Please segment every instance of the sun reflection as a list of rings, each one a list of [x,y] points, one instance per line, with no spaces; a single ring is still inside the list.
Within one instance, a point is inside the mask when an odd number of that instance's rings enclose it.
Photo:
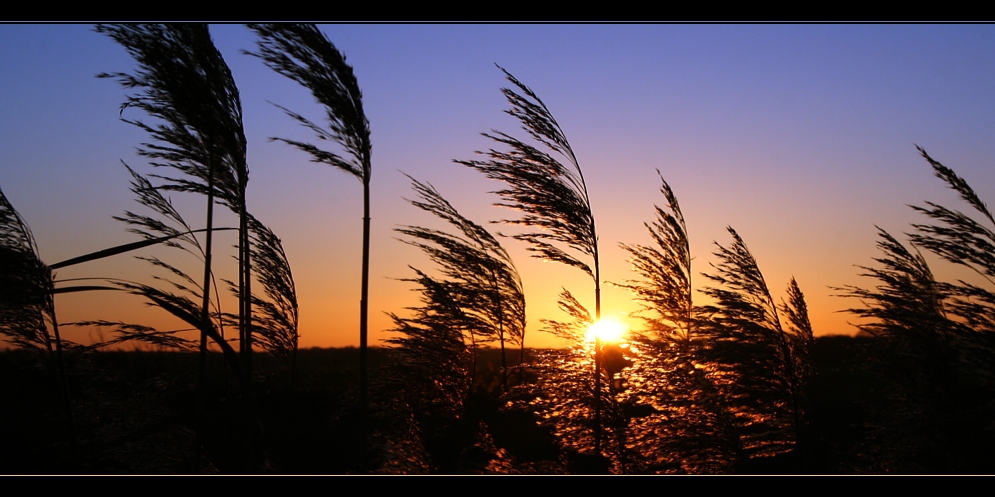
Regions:
[[[623,335],[626,330],[626,326],[622,323],[616,320],[609,318],[603,318],[589,327],[586,338],[587,342],[594,342],[596,337],[604,343],[616,343],[621,341]]]

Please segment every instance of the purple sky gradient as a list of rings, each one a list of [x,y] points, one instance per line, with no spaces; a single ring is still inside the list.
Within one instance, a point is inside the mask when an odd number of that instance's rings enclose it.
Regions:
[[[983,199],[995,199],[992,162],[995,152],[995,25],[327,25],[322,28],[354,67],[372,129],[373,173],[371,332],[375,342],[391,324],[384,315],[418,303],[409,283],[396,280],[412,275],[408,265],[433,269],[417,250],[394,240],[393,227],[433,222],[402,199],[413,195],[402,171],[432,184],[465,215],[482,223],[515,215],[490,206],[497,185],[454,163],[492,145],[478,133],[495,129],[522,136],[499,90],[505,84],[496,62],[532,88],[546,103],[567,134],[584,170],[598,227],[605,282],[621,282],[634,276],[618,243],[649,243],[643,222],[652,221],[653,203],[663,203],[655,170],[659,169],[677,194],[688,223],[695,273],[709,269],[715,242],[731,243],[725,227],[731,224],[747,242],[778,301],[792,275],[807,297],[816,334],[854,333],[851,316],[837,311],[858,304],[838,297],[830,287],[874,283],[857,276],[876,254],[876,224],[898,235],[919,219],[907,206],[929,200],[968,210],[932,173],[913,145],[917,144],[965,178]],[[98,72],[134,71],[134,63],[122,48],[87,25],[7,25],[0,25],[0,187],[30,225],[47,263],[136,239],[110,217],[136,207],[121,160],[144,174],[152,169],[134,150],[147,136],[118,118],[125,93],[114,81],[94,78]],[[248,143],[249,209],[281,237],[294,269],[300,299],[302,346],[357,345],[362,202],[361,183],[343,172],[308,162],[303,154],[267,138],[277,136],[312,141],[270,101],[320,121],[322,110],[307,92],[239,51],[254,48],[254,34],[242,25],[218,25],[211,31],[240,88]],[[506,240],[522,274],[528,300],[529,346],[557,344],[539,331],[541,319],[565,319],[555,306],[562,286],[593,308],[593,285],[578,270],[530,259],[521,242]],[[59,321],[99,319],[133,321],[165,327],[175,325],[137,299],[105,292],[58,296]],[[148,279],[147,265],[126,256],[59,271],[59,278],[94,276]],[[607,285],[602,314],[619,317],[636,309],[627,292]],[[173,194],[191,224],[202,224],[203,198]],[[219,277],[234,277],[233,250],[220,258]],[[939,278],[963,277],[949,265],[930,259]],[[90,330],[74,330],[70,338],[86,342]],[[226,249],[237,240],[223,234],[217,246]],[[234,217],[224,212],[219,223],[234,223]],[[124,117],[145,117],[131,109]]]

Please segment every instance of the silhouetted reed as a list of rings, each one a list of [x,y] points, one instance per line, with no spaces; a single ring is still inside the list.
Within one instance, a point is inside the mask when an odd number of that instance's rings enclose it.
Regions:
[[[28,226],[0,189],[0,279],[0,332],[7,340],[21,348],[53,351],[52,338],[45,320],[50,319],[51,303],[54,286],[50,269],[40,260],[36,243]]]
[[[709,310],[693,305],[692,269],[688,231],[676,195],[660,174],[665,207],[655,206],[656,219],[651,223],[644,223],[653,241],[652,245],[620,244],[630,255],[630,262],[639,279],[627,281],[619,286],[630,289],[641,308],[634,316],[642,321],[644,327],[630,331],[630,354],[635,358],[626,375],[627,387],[621,397],[629,412],[629,448],[633,462],[643,472],[672,473],[729,473],[740,454],[740,446],[731,413],[719,389],[706,374],[713,368],[704,351],[709,333]]]
[[[363,245],[360,310],[360,377],[361,403],[366,410],[368,402],[368,307],[370,232],[370,188],[372,151],[369,123],[363,109],[361,92],[351,66],[347,64],[345,58],[314,24],[249,24],[259,37],[257,41],[258,52],[245,52],[263,60],[268,67],[306,87],[325,108],[328,130],[312,122],[301,115],[280,106],[291,118],[314,132],[319,139],[332,141],[343,148],[348,157],[344,158],[336,153],[327,151],[307,143],[281,138],[272,138],[293,146],[311,155],[313,162],[324,163],[347,172],[361,181],[364,192]]]
[[[503,199],[495,205],[522,212],[520,219],[502,220],[508,224],[523,226],[534,231],[512,235],[516,239],[527,242],[534,256],[543,260],[563,263],[581,269],[593,278],[595,294],[595,321],[601,316],[600,273],[596,229],[587,189],[579,163],[561,128],[548,109],[535,93],[504,69],[498,66],[516,89],[501,88],[511,107],[506,112],[517,119],[525,132],[540,144],[540,148],[498,131],[482,135],[503,146],[509,147],[510,151],[504,152],[493,149],[478,154],[488,156],[488,160],[459,160],[455,162],[477,170],[489,178],[504,183],[507,188],[494,192]],[[601,396],[594,396],[594,453],[601,454]],[[599,392],[602,387],[600,342],[595,341],[594,390]],[[589,257],[590,263],[583,261],[576,256]]]
[[[504,340],[523,346],[525,330],[525,301],[518,273],[509,255],[493,235],[484,228],[463,216],[430,185],[411,179],[418,199],[408,201],[414,206],[447,222],[455,230],[451,232],[415,226],[403,226],[395,230],[406,237],[401,240],[420,249],[436,264],[441,275],[435,278],[413,267],[417,277],[404,280],[416,283],[421,294],[421,305],[408,309],[414,316],[403,318],[391,313],[397,335],[387,340],[395,349],[399,357],[386,381],[392,385],[391,391],[404,393],[404,399],[423,424],[422,433],[436,441],[448,439],[454,445],[447,450],[462,451],[480,440],[473,426],[468,424],[467,413],[476,375],[477,356],[481,346],[498,341],[502,347],[502,384],[507,380]]]
[[[166,190],[196,192],[207,196],[206,235],[204,250],[204,268],[200,310],[195,327],[201,329],[201,383],[203,378],[208,336],[220,345],[224,341],[211,325],[210,297],[213,214],[215,197],[239,215],[239,329],[243,366],[233,372],[240,375],[244,388],[249,389],[251,373],[251,255],[245,196],[248,174],[240,98],[229,68],[214,45],[206,24],[171,24],[97,25],[96,30],[109,36],[125,48],[139,65],[135,73],[101,73],[99,77],[115,78],[126,90],[134,90],[121,107],[121,112],[133,106],[157,120],[153,125],[139,120],[121,118],[147,132],[153,141],[139,146],[139,155],[149,158],[153,166],[172,168],[187,177],[153,176],[166,182],[158,188]],[[192,323],[189,304],[163,292],[149,300]]]
[[[139,324],[105,321],[95,321],[76,323],[83,326],[98,326],[110,328],[119,335],[108,343],[119,343],[129,341],[141,341],[162,347],[177,348],[183,350],[199,347],[179,334],[193,329],[205,333],[221,348],[227,363],[240,382],[244,379],[241,373],[242,366],[234,349],[224,337],[225,322],[221,319],[221,308],[215,303],[221,301],[214,284],[216,298],[210,313],[211,318],[206,328],[203,323],[197,300],[202,298],[205,288],[175,264],[164,261],[157,257],[135,256],[167,274],[153,277],[164,284],[164,288],[130,281],[110,280],[112,284],[130,293],[144,298],[148,303],[161,308],[189,325],[191,329],[159,330]],[[148,240],[156,240],[169,237],[163,244],[168,247],[178,249],[202,263],[207,259],[206,251],[195,236],[193,231],[168,198],[146,178],[125,165],[132,178],[130,188],[139,204],[151,211],[153,215],[141,214],[128,210],[124,215],[113,218],[128,225],[128,231]],[[225,230],[232,228],[213,228],[212,231]]]
[[[67,427],[67,438],[74,451],[76,443],[67,373],[63,353],[63,344],[56,315],[54,297],[55,288],[52,270],[42,262],[38,255],[37,245],[27,224],[0,190],[0,333],[14,344],[22,348],[47,351],[50,364],[54,365],[60,387]]]
[[[660,190],[667,203],[665,209],[655,205],[656,219],[651,223],[644,223],[655,245],[650,246],[635,244],[619,244],[629,253],[633,269],[643,280],[629,280],[620,286],[631,291],[642,307],[638,316],[646,327],[638,335],[655,341],[672,343],[687,354],[700,339],[697,329],[698,316],[692,302],[690,243],[684,218],[676,197],[671,188],[657,170],[662,184]]]
[[[871,289],[851,285],[840,289],[843,297],[857,298],[863,306],[846,310],[862,319],[858,328],[875,337],[882,352],[876,369],[886,382],[889,402],[875,416],[866,451],[887,471],[908,472],[941,472],[975,468],[988,472],[991,465],[968,450],[990,430],[995,381],[995,282],[995,220],[985,204],[964,179],[917,147],[936,175],[983,217],[980,223],[968,215],[933,202],[911,208],[930,219],[931,223],[913,223],[916,232],[907,235],[910,247],[880,228],[877,246],[881,253],[875,267],[859,266],[875,283]],[[970,269],[989,287],[966,281],[938,282],[921,248],[951,263]]]
[[[914,210],[932,219],[935,224],[913,223],[917,232],[908,235],[913,248],[909,249],[891,235],[880,229],[878,247],[884,255],[874,259],[881,268],[859,266],[866,271],[863,275],[879,281],[874,290],[851,286],[843,288],[846,297],[859,298],[866,307],[847,309],[853,314],[872,321],[860,324],[862,330],[873,335],[899,341],[913,355],[941,386],[947,384],[958,371],[981,384],[991,385],[995,371],[991,364],[995,356],[995,292],[961,279],[955,283],[938,282],[918,247],[923,248],[950,262],[970,269],[995,288],[995,232],[965,214],[932,202],[926,202],[926,207],[912,206]],[[995,227],[995,221],[985,204],[964,180],[919,148],[920,153],[930,164],[936,175]]]
[[[292,377],[295,377],[299,334],[298,330],[299,312],[296,289],[289,261],[279,238],[266,226],[250,214],[249,223],[252,245],[252,270],[261,285],[265,296],[252,295],[253,308],[252,323],[253,341],[269,352],[285,361],[290,368]],[[233,323],[237,323],[237,316],[229,315],[225,316]],[[237,294],[237,288],[232,282],[228,282],[232,292]]]
[[[736,231],[729,227],[734,242],[728,247],[716,243],[718,264],[713,264],[714,274],[702,273],[719,287],[705,287],[704,292],[716,301],[709,311],[713,324],[707,328],[707,339],[702,351],[709,363],[708,375],[724,394],[725,401],[735,417],[744,455],[750,458],[773,456],[795,449],[804,423],[802,405],[811,344],[813,340],[804,299],[794,280],[789,283],[789,300],[779,306],[775,303],[754,257]],[[778,311],[779,307],[790,316],[789,326],[783,326]]]
[[[502,355],[502,383],[507,383],[507,364],[505,343],[517,344],[523,352],[525,332],[525,301],[520,277],[508,253],[490,232],[461,215],[432,186],[411,179],[419,199],[409,201],[412,205],[448,222],[457,230],[457,234],[415,226],[407,226],[394,230],[410,238],[403,241],[422,250],[437,264],[448,282],[449,293],[456,301],[472,324],[470,330],[475,345],[498,341]]]
[[[618,390],[611,380],[614,372],[608,360],[597,364],[596,350],[607,345],[599,341],[589,340],[589,331],[594,322],[590,312],[568,290],[563,289],[558,298],[559,309],[571,318],[566,321],[543,319],[543,331],[565,340],[569,344],[568,348],[542,351],[529,367],[536,376],[535,382],[523,384],[510,391],[508,408],[532,413],[539,424],[547,428],[554,434],[567,461],[564,471],[586,473],[626,472],[625,442],[627,421],[617,398]],[[596,368],[608,381],[591,382],[591,371]],[[601,437],[607,437],[614,443],[601,445]]]
[[[959,211],[952,210],[931,202],[926,202],[928,207],[914,206],[912,208],[932,219],[935,224],[912,224],[918,233],[909,234],[909,239],[913,244],[924,248],[952,263],[969,268],[988,284],[987,288],[961,280],[956,283],[942,285],[942,289],[950,297],[945,306],[962,325],[955,328],[957,346],[962,354],[962,365],[968,369],[971,375],[990,387],[995,386],[995,279],[995,220],[986,205],[966,182],[953,171],[930,157],[922,147],[917,147],[921,154],[930,164],[936,176],[942,180],[989,223],[987,227]]]
[[[96,251],[46,266],[37,256],[37,248],[28,227],[0,190],[0,283],[0,334],[5,336],[14,344],[22,348],[47,350],[58,373],[69,429],[71,445],[75,446],[67,374],[62,352],[65,347],[85,351],[127,341],[138,341],[183,349],[189,346],[188,341],[176,335],[177,331],[162,331],[146,326],[104,320],[67,323],[74,326],[113,327],[119,334],[113,340],[82,346],[62,339],[56,317],[54,296],[58,294],[104,290],[122,290],[137,293],[141,285],[122,280],[99,278],[79,278],[60,280],[54,279],[54,270],[138,250],[155,245],[180,246],[180,242],[196,242],[193,234],[207,230],[190,230],[168,202],[155,191],[146,180],[129,169],[133,176],[133,189],[142,199],[143,203],[176,215],[182,229],[176,229],[153,218],[127,213],[127,222],[149,229],[132,228],[146,239]],[[168,307],[183,308],[182,298],[146,286],[146,297]],[[155,258],[145,259],[179,276],[186,277],[181,271]],[[90,280],[102,280],[106,284],[80,284]],[[176,288],[185,289],[184,285],[175,283]]]

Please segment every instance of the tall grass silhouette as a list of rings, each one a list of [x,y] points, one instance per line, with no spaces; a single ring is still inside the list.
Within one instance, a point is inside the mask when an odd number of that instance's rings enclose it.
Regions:
[[[290,368],[292,379],[296,377],[296,362],[299,338],[298,324],[299,320],[299,311],[296,288],[289,260],[285,252],[281,241],[272,230],[250,214],[249,223],[252,246],[252,271],[262,287],[263,295],[252,294],[253,309],[252,324],[253,339],[265,350],[285,361]],[[227,315],[230,322],[237,323],[238,316],[233,316]],[[237,293],[237,288],[232,282],[228,282],[233,293]]]
[[[795,449],[805,421],[803,414],[803,398],[813,337],[803,296],[793,278],[789,284],[789,300],[779,306],[773,299],[756,260],[734,228],[727,227],[734,241],[728,247],[716,243],[717,264],[712,264],[714,273],[702,273],[717,286],[706,287],[702,292],[716,300],[710,311],[713,324],[708,329],[707,347],[702,351],[715,368],[709,374],[722,391],[736,418],[744,455],[750,458],[773,456]],[[781,320],[779,309],[790,317],[786,326]]]
[[[875,260],[880,267],[861,267],[867,276],[879,282],[873,290],[851,285],[840,289],[846,297],[859,299],[865,306],[847,310],[859,317],[869,320],[859,325],[864,332],[900,343],[941,386],[949,383],[957,372],[968,374],[982,384],[992,385],[995,378],[995,296],[995,220],[985,204],[963,178],[918,148],[921,155],[932,167],[935,175],[943,181],[993,227],[987,227],[964,213],[932,202],[911,208],[930,219],[933,223],[913,223],[916,232],[907,235],[912,248],[908,248],[892,235],[879,228],[878,248],[883,254]],[[952,283],[937,281],[920,247],[949,262],[969,269],[990,285],[992,289],[962,280]]]
[[[987,206],[965,180],[917,146],[920,155],[929,163],[935,174],[981,217],[981,221],[960,211],[932,202],[910,207],[929,221],[913,223],[914,233],[907,234],[909,246],[879,227],[878,255],[875,266],[859,266],[874,283],[872,287],[851,286],[839,288],[842,296],[859,300],[862,305],[846,311],[860,318],[859,330],[874,336],[883,350],[878,367],[888,389],[887,411],[878,415],[871,435],[873,443],[871,453],[885,469],[898,472],[961,471],[966,467],[984,468],[984,456],[972,445],[991,424],[992,397],[995,392],[995,308],[995,221]],[[977,278],[973,281],[959,280],[952,282],[938,280],[926,255],[969,269]],[[922,454],[933,455],[928,460]]]
[[[927,359],[918,366],[945,384],[951,362],[957,324],[948,317],[947,302],[950,297],[950,288],[937,282],[927,261],[915,246],[910,249],[885,230],[878,228],[879,240],[876,245],[882,255],[873,259],[880,267],[858,266],[865,272],[860,275],[878,281],[873,289],[850,286],[837,289],[845,292],[843,296],[860,300],[863,305],[846,311],[868,321],[859,323],[860,330],[891,343],[894,348],[914,357]]]
[[[154,166],[171,168],[185,176],[179,177],[153,175],[164,182],[160,189],[200,193],[207,197],[206,229],[203,280],[199,315],[196,326],[201,330],[201,383],[203,385],[208,336],[224,349],[224,341],[211,323],[210,289],[213,248],[212,230],[214,219],[213,208],[217,199],[239,215],[239,322],[242,365],[235,371],[248,393],[251,371],[251,254],[245,196],[248,174],[239,94],[227,64],[212,42],[207,24],[177,24],[97,25],[96,31],[107,35],[125,48],[139,65],[134,73],[101,73],[99,77],[114,78],[127,90],[134,90],[121,107],[121,112],[133,107],[145,112],[156,121],[151,124],[139,120],[123,119],[148,133],[153,141],[140,145],[139,155],[149,158]],[[188,305],[168,299],[151,299],[158,305],[188,322],[195,320]]]
[[[429,184],[422,183],[412,178],[412,187],[418,195],[417,200],[408,200],[412,205],[449,223],[456,230],[456,234],[417,226],[406,226],[394,230],[407,237],[401,240],[420,249],[437,265],[446,279],[445,287],[453,303],[459,306],[466,318],[465,325],[474,349],[479,344],[497,341],[502,353],[502,384],[507,384],[506,343],[519,345],[521,363],[526,328],[525,299],[520,277],[508,253],[489,231],[463,216]]]
[[[423,432],[430,440],[437,458],[446,458],[438,453],[464,450],[476,440],[477,435],[467,416],[477,370],[477,359],[481,346],[498,341],[502,346],[502,384],[507,381],[504,341],[524,347],[525,325],[525,299],[519,275],[508,253],[488,230],[462,215],[430,185],[410,178],[418,198],[408,201],[414,206],[448,223],[451,229],[447,231],[417,226],[404,226],[394,230],[403,236],[402,241],[420,249],[436,265],[440,275],[435,277],[413,267],[416,277],[405,280],[415,283],[421,296],[421,305],[407,309],[414,315],[403,317],[390,313],[397,335],[387,340],[398,354],[399,360],[388,379],[392,391],[407,393],[404,398],[424,427]]]
[[[150,211],[152,215],[139,213],[129,210],[114,218],[128,226],[128,231],[150,241],[168,238],[162,245],[180,250],[203,264],[207,259],[206,250],[194,235],[198,230],[191,230],[189,225],[173,205],[149,179],[124,165],[132,177],[131,189],[140,205]],[[127,292],[145,299],[149,304],[163,309],[184,322],[195,330],[205,333],[202,318],[202,312],[197,301],[202,299],[205,288],[175,263],[165,261],[157,257],[135,256],[148,263],[166,276],[155,275],[155,279],[163,284],[164,288],[130,281],[110,280],[112,284]],[[161,330],[139,324],[107,321],[89,321],[76,324],[83,326],[100,326],[116,331],[118,336],[108,344],[130,341],[141,341],[158,346],[186,350],[191,348],[200,349],[198,345],[182,337],[182,333],[189,329]],[[217,286],[214,284],[215,300],[210,302],[212,307],[206,333],[221,349],[227,364],[240,383],[245,380],[241,374],[242,366],[235,350],[224,337],[224,325]],[[234,228],[212,228],[212,231],[232,230]]]
[[[704,352],[709,334],[709,309],[694,305],[692,282],[692,261],[688,231],[677,197],[658,170],[661,183],[660,191],[665,201],[664,207],[655,206],[655,220],[644,224],[653,243],[649,245],[635,244],[619,244],[629,255],[633,270],[638,277],[618,285],[631,291],[641,308],[635,315],[644,325],[630,332],[631,349],[635,359],[628,376],[629,387],[622,397],[633,413],[629,423],[631,455],[642,471],[657,473],[720,473],[730,471],[739,456],[739,441],[730,410],[724,401],[721,391],[707,374],[714,366]]]
[[[50,269],[39,259],[37,245],[27,224],[0,189],[0,265],[0,275],[3,279],[0,289],[0,301],[4,305],[0,310],[0,332],[14,344],[22,348],[53,351],[52,337],[45,320],[51,320],[51,297],[54,287]]]
[[[662,184],[660,191],[666,202],[665,209],[655,205],[656,219],[651,223],[643,223],[655,244],[649,246],[637,244],[619,244],[629,255],[633,269],[642,279],[629,281],[620,286],[633,292],[635,298],[641,305],[640,317],[653,340],[672,343],[682,351],[688,352],[700,338],[697,333],[698,319],[692,297],[690,243],[684,218],[676,196],[670,187],[657,170]]]
[[[521,218],[501,221],[535,230],[513,235],[513,238],[526,242],[535,257],[576,267],[594,278],[595,320],[599,320],[601,313],[600,268],[596,229],[586,184],[578,161],[562,129],[540,98],[530,89],[503,68],[498,67],[515,88],[501,88],[512,108],[505,111],[520,122],[522,129],[538,143],[540,147],[526,143],[503,132],[495,131],[483,135],[500,145],[511,148],[506,152],[495,150],[477,153],[486,156],[487,160],[460,160],[454,161],[478,171],[489,178],[504,183],[507,188],[493,192],[503,199],[495,205],[522,212]],[[597,393],[594,397],[594,453],[601,454],[601,395]],[[602,391],[601,346],[599,341],[595,343],[594,392]],[[577,302],[565,289],[564,296]]]
[[[565,289],[559,295],[558,306],[570,319],[563,321],[542,319],[542,331],[558,337],[570,344],[568,348],[545,350],[538,353],[530,368],[537,376],[534,382],[522,384],[511,391],[509,396],[511,409],[532,413],[539,423],[554,434],[567,460],[567,471],[583,473],[627,472],[627,466],[625,453],[626,419],[617,398],[618,390],[610,379],[613,375],[615,363],[606,359],[613,354],[607,353],[619,345],[590,339],[590,328],[595,322],[590,311]],[[610,381],[593,382],[590,373],[595,369]],[[608,437],[608,443],[600,443],[603,437]],[[602,348],[601,358],[594,352]]]
[[[347,157],[321,149],[311,144],[282,138],[274,138],[310,154],[313,162],[326,164],[347,172],[361,181],[364,193],[363,245],[360,310],[360,387],[362,408],[367,409],[369,384],[368,361],[368,304],[370,236],[370,191],[372,147],[368,120],[363,110],[362,95],[351,66],[347,64],[345,58],[314,24],[249,24],[259,37],[257,41],[258,52],[246,52],[263,60],[268,67],[306,87],[325,108],[328,130],[290,110],[280,107],[294,120],[313,131],[319,139],[332,141],[343,148]]]
[[[55,310],[54,294],[55,288],[52,270],[39,259],[37,244],[27,224],[0,189],[0,334],[19,347],[47,352],[57,374],[67,426],[67,439],[75,452],[76,443],[67,373],[63,356],[63,345]]]
[[[175,231],[159,236],[149,236],[145,240],[103,249],[49,265],[44,264],[38,255],[37,245],[27,224],[0,190],[0,284],[0,334],[17,347],[46,352],[58,378],[66,418],[69,443],[75,453],[76,441],[67,370],[62,350],[67,346],[84,351],[127,340],[143,340],[160,344],[183,342],[170,334],[140,326],[118,325],[121,336],[107,343],[95,343],[85,347],[68,342],[62,338],[56,314],[55,294],[120,289],[121,285],[115,286],[79,283],[100,278],[81,278],[66,280],[55,280],[54,270],[121,254],[159,244],[171,244],[176,238],[191,237],[192,231]],[[83,326],[93,324],[107,326],[106,322],[71,323]]]
[[[949,168],[929,156],[923,148],[917,147],[921,155],[932,167],[936,177],[942,180],[982,217],[988,226],[959,211],[947,208],[932,202],[926,202],[926,206],[913,206],[914,210],[930,218],[933,224],[921,223],[912,224],[917,232],[909,235],[909,239],[914,245],[922,247],[951,263],[968,268],[987,283],[986,287],[960,280],[955,283],[942,285],[942,290],[950,296],[948,308],[964,326],[957,327],[956,341],[963,354],[964,365],[988,385],[995,385],[995,230],[995,220],[987,206],[965,180]]]

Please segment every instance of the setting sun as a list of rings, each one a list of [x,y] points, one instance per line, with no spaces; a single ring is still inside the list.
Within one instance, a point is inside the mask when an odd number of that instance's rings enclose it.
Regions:
[[[621,341],[622,336],[627,328],[624,324],[616,320],[609,318],[604,318],[593,324],[588,328],[587,341],[593,341],[597,338],[604,342],[612,343]]]

